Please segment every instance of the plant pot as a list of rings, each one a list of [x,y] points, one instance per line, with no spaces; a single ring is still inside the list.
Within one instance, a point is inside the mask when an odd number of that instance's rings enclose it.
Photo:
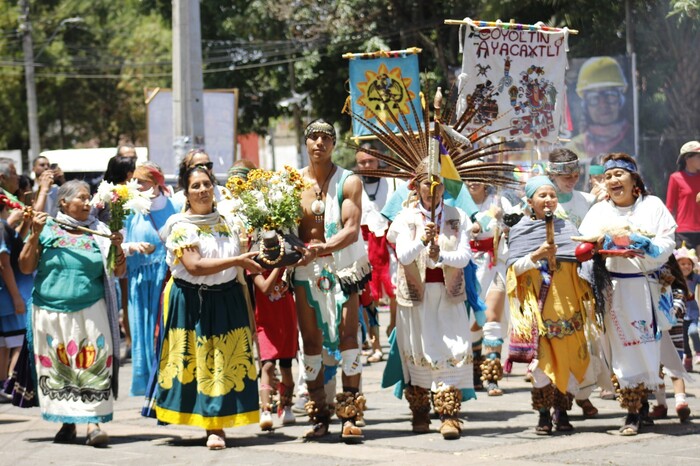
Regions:
[[[258,236],[258,238],[251,250],[260,252],[255,259],[263,268],[270,269],[289,266],[294,264],[300,260],[302,256],[294,247],[305,247],[304,243],[297,237],[290,233],[284,233],[272,230],[263,230]]]

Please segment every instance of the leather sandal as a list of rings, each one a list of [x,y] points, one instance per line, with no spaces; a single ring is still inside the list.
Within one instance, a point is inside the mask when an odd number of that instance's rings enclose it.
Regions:
[[[86,440],[86,445],[96,447],[106,447],[109,442],[109,437],[106,432],[102,431],[98,426],[97,428],[88,433]]]
[[[345,421],[342,428],[341,439],[347,444],[359,443],[364,440],[364,436],[362,430],[358,427],[351,421]]]
[[[330,433],[329,426],[330,421],[319,421],[312,425],[311,429],[310,429],[303,434],[303,438],[306,440],[311,440],[315,439],[320,438]]]
[[[638,434],[640,423],[640,419],[638,413],[628,413],[626,418],[625,423],[620,429],[620,434],[623,436],[633,436]]]
[[[564,432],[573,431],[574,429],[573,425],[569,422],[568,414],[566,410],[555,409],[553,417],[553,422],[555,427],[558,432]]]
[[[75,424],[64,423],[61,428],[55,436],[53,442],[60,444],[71,444],[75,442],[77,436]]]
[[[552,423],[550,414],[548,410],[545,412],[540,412],[539,417],[538,424],[535,429],[535,433],[538,435],[551,435],[552,431]]]
[[[588,398],[584,400],[576,400],[576,403],[582,410],[584,418],[592,418],[598,415],[598,410],[592,403]]]
[[[503,394],[503,390],[499,388],[498,384],[495,382],[489,382],[488,386],[487,387],[487,395],[490,396],[502,396]]]
[[[207,431],[208,435],[206,445],[209,450],[222,450],[226,448],[226,440],[223,431]],[[215,432],[221,432],[219,433],[213,433]]]

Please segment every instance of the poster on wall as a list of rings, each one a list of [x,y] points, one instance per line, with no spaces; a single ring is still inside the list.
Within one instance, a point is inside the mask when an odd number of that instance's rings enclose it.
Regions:
[[[598,163],[604,154],[615,152],[622,152],[632,155],[636,154],[633,95],[632,61],[630,57],[618,56],[598,56],[594,57],[570,59],[566,76],[567,90],[567,106],[566,123],[562,132],[562,137],[570,140],[563,145],[574,151],[585,164]]]
[[[476,112],[468,130],[484,127],[490,130],[503,130],[500,136],[516,139],[528,139],[553,143],[557,141],[564,107],[564,83],[567,60],[568,40],[568,29],[545,28],[541,23],[536,25],[504,24],[497,25],[467,19],[463,28],[463,64],[458,80],[459,90],[458,113],[468,110]]]
[[[204,90],[204,114],[205,150],[214,164],[213,171],[218,174],[227,173],[236,158],[236,149],[238,98],[238,90],[234,89]],[[171,89],[156,88],[146,90],[148,149],[149,159],[160,166],[164,174],[171,176],[177,175],[178,169],[175,160],[173,120],[173,98]]]

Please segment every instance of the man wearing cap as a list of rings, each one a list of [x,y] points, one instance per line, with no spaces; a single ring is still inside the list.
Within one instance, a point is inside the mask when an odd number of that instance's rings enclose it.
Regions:
[[[614,152],[635,153],[634,136],[633,128],[622,111],[625,101],[625,93],[627,89],[627,81],[620,66],[613,57],[591,57],[580,67],[576,88],[576,93],[581,99],[584,117],[583,130],[566,146],[580,156],[582,161],[587,164],[590,159],[599,155]]]
[[[342,379],[343,391],[336,396],[336,413],[343,423],[341,437],[347,444],[363,440],[362,430],[355,423],[361,419],[364,408],[364,397],[359,391],[362,363],[357,339],[359,302],[358,293],[362,291],[371,278],[370,267],[363,243],[359,238],[361,214],[362,184],[360,178],[334,164],[331,157],[336,143],[336,134],[333,126],[322,120],[314,120],[305,129],[305,140],[310,164],[301,172],[310,187],[302,193],[303,214],[299,226],[299,237],[307,245],[294,273],[294,282],[299,325],[303,343],[303,363],[310,402],[305,406],[313,427],[303,436],[307,439],[314,439],[329,433],[330,413],[324,389],[324,372],[322,352],[324,347],[331,352],[340,351],[342,362]]]
[[[676,244],[679,248],[685,240],[686,247],[695,248],[696,252],[700,254],[700,141],[689,141],[682,146],[677,161],[678,171],[671,174],[667,187],[666,206],[674,216],[678,226],[676,230]]]

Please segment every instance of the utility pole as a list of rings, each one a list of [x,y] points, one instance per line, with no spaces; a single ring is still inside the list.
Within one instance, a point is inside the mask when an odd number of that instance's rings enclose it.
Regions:
[[[30,145],[28,161],[29,163],[40,154],[40,145],[36,88],[34,69],[34,61],[33,44],[31,32],[31,25],[29,17],[29,7],[28,0],[19,0],[20,13],[19,20],[20,20],[19,29],[23,37],[23,47],[25,74],[25,82],[28,112],[29,139]]]
[[[199,0],[173,0],[173,119],[175,167],[177,167],[187,151],[193,148],[203,148],[205,143],[204,138],[204,119],[200,10]]]
[[[301,102],[294,102],[292,109],[295,134],[297,158],[297,166],[299,170],[304,166],[304,158],[302,152],[302,145],[303,133],[301,113]],[[295,87],[295,77],[294,62],[289,62],[289,80],[293,98],[296,94]]]

